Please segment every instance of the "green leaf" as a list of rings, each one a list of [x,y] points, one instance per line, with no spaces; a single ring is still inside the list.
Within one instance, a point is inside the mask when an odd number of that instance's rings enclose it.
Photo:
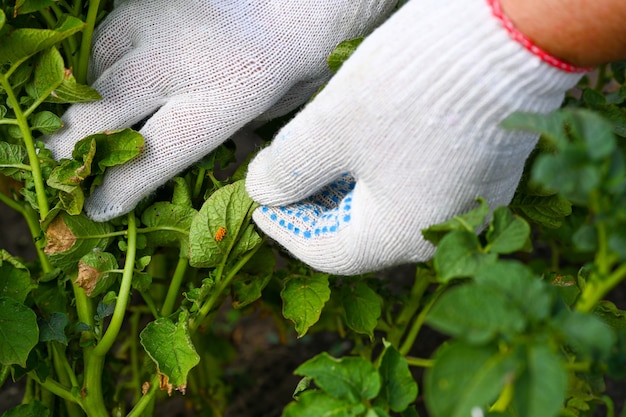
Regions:
[[[429,325],[442,332],[464,340],[471,344],[483,344],[493,340],[500,335],[520,333],[527,323],[520,311],[510,307],[508,299],[495,289],[473,284],[469,284],[449,289],[433,306],[426,320]]]
[[[553,306],[555,297],[548,285],[537,277],[530,268],[519,262],[508,260],[500,260],[493,264],[484,266],[478,270],[475,276],[476,283],[496,290],[506,301],[509,306],[509,310],[517,309],[526,317],[538,322],[549,317]]]
[[[532,132],[541,135],[546,139],[550,140],[554,145],[563,145],[569,141],[564,129],[565,117],[561,111],[556,111],[548,114],[529,113],[519,112],[514,113],[505,119],[501,124],[505,129],[514,130],[522,130]]]
[[[345,60],[347,60],[361,43],[365,39],[361,37],[344,41],[338,44],[334,50],[331,53],[327,59],[328,66],[332,72],[337,72]]]
[[[566,120],[571,130],[573,135],[584,141],[587,146],[587,150],[589,157],[593,160],[599,160],[609,156],[613,151],[617,145],[612,126],[609,122],[596,113],[589,110],[578,109],[576,110],[563,110],[566,115]]]
[[[330,292],[328,279],[327,275],[318,273],[310,276],[294,276],[286,280],[283,288],[281,292],[281,297],[283,301],[283,313],[284,317],[292,321],[300,338],[307,332],[310,327],[318,321],[323,307],[330,297]]]
[[[98,250],[85,254],[80,260],[78,264],[78,274],[75,283],[82,288],[89,297],[93,297],[105,293],[116,281],[119,276],[121,276],[117,259],[114,255],[108,252]]]
[[[547,345],[537,343],[529,346],[525,349],[523,361],[525,367],[515,381],[514,388],[513,405],[519,417],[556,417],[564,403],[568,377],[558,355],[551,351]]]
[[[66,314],[58,312],[54,312],[48,319],[40,319],[38,324],[39,328],[39,340],[43,342],[56,341],[65,345],[67,345],[68,341],[65,331],[69,324],[69,320]]]
[[[232,254],[233,259],[242,255],[244,251],[259,244],[261,239],[250,224],[250,216],[255,204],[246,193],[243,181],[237,182],[220,188],[207,199],[198,214],[193,220],[190,231],[190,264],[197,268],[204,268],[215,267],[224,262]]]
[[[282,417],[353,417],[362,416],[366,409],[365,405],[361,404],[355,404],[338,399],[324,392],[316,391],[306,391],[299,396],[297,402],[293,402],[288,405],[283,412]]]
[[[85,155],[89,155],[93,146],[91,141],[95,141],[95,154],[93,160],[100,170],[99,173],[104,172],[105,168],[123,164],[140,154],[143,150],[144,142],[142,135],[138,132],[129,128],[118,130],[111,130],[101,133],[94,134],[86,137],[76,143],[72,155],[75,160],[85,160]]]
[[[68,37],[82,30],[84,26],[83,22],[76,18],[66,15],[59,23],[55,29],[41,29],[23,28],[14,30],[6,35],[0,43],[0,66],[7,64],[14,65],[37,53],[50,47]]]
[[[94,222],[89,219],[83,214],[72,216],[65,213],[61,213],[53,220],[45,231],[47,241],[45,252],[49,257],[53,264],[69,274],[77,271],[79,260],[84,256],[97,250],[104,251],[110,242],[112,238],[105,235],[113,232],[113,227],[108,223],[100,223]]]
[[[47,111],[43,111],[34,114],[30,119],[30,126],[32,130],[37,130],[42,133],[46,135],[52,134],[64,125],[60,117],[51,112]]]
[[[341,288],[341,300],[344,311],[345,311],[346,323],[349,328],[358,333],[367,334],[371,338],[382,312],[382,301],[379,295],[363,282],[358,282],[353,285],[347,285]]]
[[[8,297],[0,297],[0,341],[0,364],[7,366],[16,364],[26,368],[26,361],[30,352],[38,342],[39,336],[39,330],[37,324],[37,318],[34,312],[29,308],[20,302]]]
[[[434,366],[426,371],[425,380],[425,400],[431,417],[466,417],[472,415],[472,410],[476,408],[484,409],[495,401],[505,385],[513,376],[517,366],[510,354],[500,353],[496,347],[490,346],[472,346],[456,341],[440,347],[436,355]]]
[[[49,96],[51,92],[61,84],[64,78],[64,62],[62,57],[57,49],[53,47],[47,49],[40,53],[35,64],[34,73],[34,80],[26,85],[26,90],[29,96],[35,100],[43,99]]]
[[[478,207],[464,214],[456,216],[446,222],[432,226],[422,231],[424,238],[436,245],[442,240],[442,238],[451,232],[456,231],[464,231],[473,233],[485,223],[489,211],[489,207],[484,199],[480,198],[476,201],[480,204]]]
[[[476,235],[472,232],[461,230],[455,230],[444,236],[437,248],[434,258],[434,264],[440,282],[447,282],[455,278],[472,277],[481,266],[495,262],[497,255],[484,253],[483,249]]]
[[[540,196],[517,194],[512,201],[509,206],[514,211],[525,216],[528,219],[544,227],[553,228],[557,228],[561,226],[564,217],[569,216],[572,212],[572,206],[569,201],[559,194],[547,196]]]
[[[160,318],[148,324],[140,335],[141,344],[156,365],[160,380],[160,386],[162,390],[167,390],[169,394],[174,389],[185,392],[187,383],[188,372],[199,363],[200,359],[194,347],[189,334],[188,325],[188,312],[183,311],[179,314],[178,323],[174,324],[168,317]]]
[[[361,357],[345,357],[338,360],[323,352],[299,366],[294,372],[295,374],[312,378],[320,389],[338,399],[353,403],[371,400],[379,393],[381,386],[381,378],[372,363]]]
[[[238,277],[233,283],[231,287],[232,291],[232,304],[234,308],[242,308],[250,304],[260,298],[262,294],[262,290],[267,286],[273,276],[276,260],[272,249],[268,246],[262,246],[238,273]]]
[[[63,80],[60,85],[58,85],[56,89],[52,91],[45,101],[53,103],[80,103],[96,101],[102,98],[97,90],[85,85],[77,83],[73,75],[67,72],[66,72]]]
[[[557,317],[554,323],[557,329],[565,335],[567,344],[578,354],[589,357],[596,360],[601,360],[607,358],[610,354],[616,340],[615,333],[611,327],[597,316],[573,311],[565,311]]]
[[[27,404],[22,404],[11,409],[2,414],[2,417],[47,417],[51,414],[49,410],[42,402],[35,400]]]
[[[7,297],[19,302],[24,302],[31,290],[38,287],[31,278],[29,270],[19,261],[4,250],[0,250],[0,297]]]
[[[30,13],[44,9],[53,5],[55,1],[49,0],[16,0],[15,9],[15,15]]]
[[[486,236],[488,244],[486,249],[492,252],[500,254],[508,254],[522,249],[528,244],[530,233],[530,226],[522,219],[512,214],[510,210],[506,207],[497,207],[494,212],[492,220],[487,231]]]
[[[19,173],[20,167],[25,163],[27,155],[26,148],[20,145],[12,144],[2,141],[0,141],[0,173],[1,173],[7,176],[12,176]]]
[[[152,247],[180,247],[181,251],[181,256],[186,258],[188,254],[189,238],[189,232],[193,221],[198,212],[191,207],[178,205],[167,202],[157,202],[143,211],[141,221],[146,227],[157,230],[146,234],[148,241],[148,245]]]
[[[382,388],[376,401],[381,400],[388,405],[391,410],[397,412],[402,412],[416,399],[418,392],[418,387],[409,368],[408,364],[405,358],[400,354],[396,348],[387,342],[383,341],[385,348],[381,356],[380,364],[378,370],[381,376],[381,382]]]

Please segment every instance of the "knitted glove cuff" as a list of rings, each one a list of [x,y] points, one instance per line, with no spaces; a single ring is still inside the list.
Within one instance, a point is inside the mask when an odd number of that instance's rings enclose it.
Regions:
[[[594,68],[582,67],[578,67],[563,61],[544,50],[538,46],[529,38],[517,29],[514,24],[505,14],[502,8],[500,0],[487,0],[487,2],[491,8],[493,14],[501,23],[507,31],[513,40],[517,42],[530,52],[541,59],[544,62],[565,72],[578,73],[589,72]]]

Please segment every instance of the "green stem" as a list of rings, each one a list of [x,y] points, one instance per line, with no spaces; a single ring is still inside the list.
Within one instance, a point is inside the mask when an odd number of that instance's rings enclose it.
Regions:
[[[64,386],[78,387],[77,379],[67,360],[66,356],[58,351],[59,345],[55,342],[51,342],[50,344],[54,368],[60,384]],[[67,399],[63,399],[66,403],[66,410],[69,417],[80,417],[82,414],[75,401],[71,401]]]
[[[407,329],[407,326],[411,319],[416,313],[420,306],[423,295],[431,282],[427,277],[422,276],[423,269],[418,266],[415,273],[415,279],[409,296],[396,318],[393,325],[387,335],[387,338],[392,345],[398,346],[402,337],[405,333]]]
[[[577,301],[575,307],[576,310],[582,312],[588,312],[592,311],[600,300],[622,281],[626,278],[626,264],[622,264],[606,278],[602,279],[594,274],[586,284],[581,295]]]
[[[439,297],[445,290],[448,286],[442,283],[437,289],[429,301],[415,319],[411,328],[400,348],[399,351],[401,355],[405,356],[409,353],[422,326],[423,325],[430,310]]]
[[[405,358],[409,366],[428,368],[433,367],[435,361],[432,359],[419,358],[415,357],[407,356]]]
[[[150,382],[150,387],[148,391],[141,398],[135,405],[131,411],[127,415],[127,417],[139,417],[143,416],[145,409],[149,406],[155,395],[159,387],[159,378],[155,375]]]
[[[49,206],[45,190],[42,172],[33,139],[27,119],[20,106],[20,104],[9,82],[6,74],[0,76],[0,84],[7,94],[8,102],[12,105],[19,128],[22,135],[27,152],[31,168],[36,194],[37,203],[39,207],[40,219],[45,219],[49,212]]]
[[[130,295],[132,279],[133,276],[137,244],[136,222],[134,212],[128,214],[128,242],[123,274],[114,312],[106,332],[94,350],[93,355],[104,357],[114,343],[122,325]]]
[[[89,417],[104,417],[109,415],[104,404],[102,385],[102,375],[105,357],[116,340],[122,325],[130,295],[132,278],[134,269],[135,259],[137,244],[136,222],[134,212],[128,213],[128,240],[125,264],[117,300],[112,318],[106,331],[100,341],[91,352],[89,360],[85,368],[84,376],[85,404],[88,409],[88,413]]]
[[[51,379],[52,378],[47,378],[42,382],[33,370],[27,374],[35,381],[45,389],[51,392],[55,395],[67,401],[77,404],[85,411],[85,407],[80,398],[75,397],[68,388]]]
[[[177,265],[175,269],[174,274],[170,283],[166,297],[161,310],[161,316],[168,316],[173,312],[175,303],[179,293],[179,290],[182,284],[188,264],[188,260],[184,257],[179,257]]]
[[[26,222],[32,237],[35,249],[43,271],[45,273],[52,271],[53,267],[44,252],[44,245],[45,243],[36,212],[28,205],[24,206],[0,192],[0,201],[8,206],[22,215]]]
[[[76,61],[75,76],[78,83],[85,84],[87,80],[88,67],[91,50],[91,45],[97,16],[99,8],[100,0],[90,0],[86,21],[86,26],[82,33],[82,36],[78,61]]]
[[[207,301],[199,309],[196,317],[191,320],[189,327],[191,331],[195,331],[213,309],[215,303],[225,290],[230,284],[232,280],[243,266],[250,260],[263,244],[263,240],[255,247],[244,255],[238,261],[229,272],[227,276],[223,279],[219,279],[220,277],[216,277],[216,281],[218,284]]]
[[[195,198],[199,197],[204,181],[204,179],[206,175],[206,169],[202,168],[199,168],[199,171],[195,181],[194,188],[192,192],[192,197]]]

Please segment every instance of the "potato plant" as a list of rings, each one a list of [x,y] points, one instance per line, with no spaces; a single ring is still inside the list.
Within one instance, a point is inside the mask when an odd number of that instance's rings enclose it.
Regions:
[[[22,404],[4,412],[3,416],[155,416],[158,405],[184,394],[195,416],[222,416],[232,399],[223,370],[230,361],[227,339],[217,331],[225,314],[261,309],[272,314],[285,339],[293,331],[299,338],[325,329],[350,342],[351,353],[340,358],[323,351],[293,370],[302,380],[294,389],[293,401],[284,405],[283,416],[417,416],[419,411],[433,417],[488,416],[492,417],[621,416],[624,399],[605,393],[605,379],[621,381],[626,377],[626,313],[609,299],[626,276],[626,94],[623,64],[601,67],[595,80],[582,80],[579,97],[569,97],[563,109],[548,115],[514,114],[504,122],[504,128],[529,130],[543,135],[511,207],[490,208],[479,198],[476,209],[422,232],[438,249],[432,261],[417,265],[409,284],[373,274],[349,278],[318,273],[287,257],[277,267],[276,250],[250,222],[256,204],[244,193],[245,161],[235,161],[232,143],[225,144],[127,215],[106,223],[93,222],[82,213],[83,203],[108,168],[126,162],[141,152],[144,141],[138,132],[128,129],[97,133],[77,142],[71,159],[56,161],[46,149],[43,137],[61,127],[61,115],[68,104],[99,99],[99,93],[85,85],[93,28],[113,5],[92,1],[16,0],[0,2],[0,175],[0,202],[21,214],[28,225],[38,257],[30,262],[0,248],[0,387],[21,381],[25,386]],[[415,349],[424,339],[425,325],[446,337],[431,357],[415,357]],[[335,70],[359,41],[343,43],[328,60]],[[234,163],[238,168],[226,179],[217,179],[216,170]],[[488,221],[484,233],[475,233]]]

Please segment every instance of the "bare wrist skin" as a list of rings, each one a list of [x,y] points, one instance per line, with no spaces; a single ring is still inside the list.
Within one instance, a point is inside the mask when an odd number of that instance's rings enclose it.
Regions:
[[[626,1],[622,0],[501,0],[502,9],[516,27],[542,49],[556,57],[571,64],[582,67],[591,67],[626,58]]]

